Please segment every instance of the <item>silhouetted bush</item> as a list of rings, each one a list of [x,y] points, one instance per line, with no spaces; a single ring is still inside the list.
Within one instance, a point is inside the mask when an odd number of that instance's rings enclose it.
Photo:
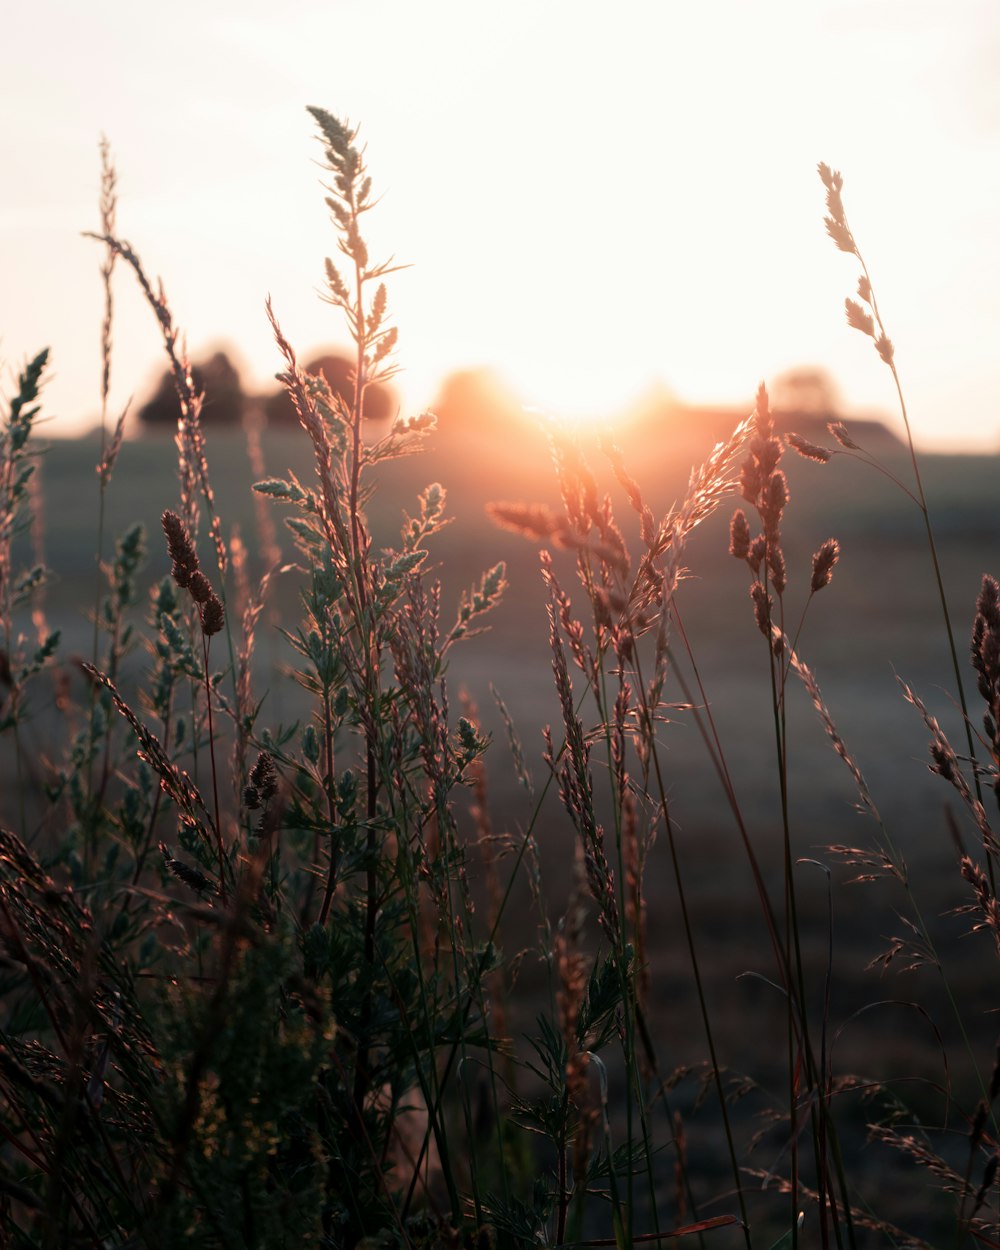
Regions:
[[[345,355],[328,352],[306,363],[305,372],[324,375],[334,395],[340,397],[350,407],[353,402],[354,388],[354,361]],[[388,421],[395,413],[398,406],[393,389],[382,383],[372,383],[366,390],[363,411],[363,419],[371,421]],[[263,405],[269,428],[294,427],[298,425],[298,417],[286,390],[281,389],[264,398]]]
[[[204,391],[205,397],[201,418],[204,423],[214,425],[232,425],[239,422],[246,399],[238,370],[224,351],[217,351],[205,361],[193,365],[191,371],[196,391]],[[139,420],[148,425],[176,426],[180,415],[179,402],[172,372],[167,370],[162,375],[155,394],[139,411]]]

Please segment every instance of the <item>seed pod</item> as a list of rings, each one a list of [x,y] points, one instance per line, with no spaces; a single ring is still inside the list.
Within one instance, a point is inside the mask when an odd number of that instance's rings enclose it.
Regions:
[[[742,509],[737,509],[733,514],[730,525],[730,554],[737,559],[747,559],[750,549],[750,530],[746,516]]]
[[[171,511],[167,510],[162,513],[161,524],[167,540],[168,553],[172,561],[171,574],[178,586],[188,589],[193,575],[198,571],[198,559],[194,546],[181,518]]]
[[[829,584],[833,569],[839,559],[840,553],[839,544],[835,538],[826,540],[813,556],[812,567],[811,589],[814,593]]]
[[[218,597],[212,592],[210,598],[200,604],[200,617],[203,631],[207,638],[221,631],[224,623],[224,608]]]
[[[208,578],[200,569],[196,569],[191,576],[188,587],[193,599],[199,604],[206,603],[213,594],[213,588]]]

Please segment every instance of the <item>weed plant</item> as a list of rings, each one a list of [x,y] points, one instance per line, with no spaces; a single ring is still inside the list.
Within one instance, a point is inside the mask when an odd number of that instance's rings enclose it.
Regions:
[[[706,1247],[999,1245],[996,1106],[1000,1069],[952,984],[907,866],[804,658],[812,600],[829,586],[841,552],[821,535],[805,575],[787,567],[782,540],[790,497],[765,387],[751,415],[692,472],[685,497],[658,519],[614,444],[603,445],[609,473],[630,507],[626,525],[572,438],[551,434],[562,507],[496,502],[494,521],[540,544],[559,725],[546,729],[538,789],[516,728],[498,700],[531,816],[517,834],[495,828],[488,805],[487,738],[472,700],[448,685],[452,648],[471,644],[506,588],[502,563],[450,605],[433,573],[435,537],[448,521],[446,488],[433,482],[415,500],[398,536],[372,533],[367,508],[380,463],[418,450],[435,417],[400,418],[373,442],[361,424],[366,387],[392,376],[395,341],[385,282],[395,265],[370,258],[364,225],[375,201],[355,129],[315,107],[338,255],[326,261],[326,298],[342,316],[355,350],[351,401],[305,371],[268,304],[285,385],[314,456],[314,478],[267,477],[253,429],[262,571],[216,509],[198,393],[167,297],[117,231],[115,166],[102,143],[102,430],[108,421],[113,321],[112,278],[118,261],[132,271],[159,326],[178,395],[178,498],[163,501],[162,535],[129,528],[105,555],[105,512],[126,416],[100,442],[93,654],[74,667],[44,620],[45,565],[28,559],[45,351],[24,367],[0,437],[0,672],[7,781],[0,838],[0,1245],[14,1247],[554,1247],[652,1244],[685,1236]],[[679,843],[664,744],[683,713],[704,739],[706,777],[725,794],[770,944],[770,965],[747,969],[768,988],[759,1011],[781,1024],[780,1087],[728,1068],[704,975],[703,932],[689,897],[690,850]],[[843,865],[891,888],[905,929],[876,964],[931,965],[939,974],[966,1053],[893,1081],[835,1067],[836,1039],[848,1021],[832,1015],[833,951],[814,959],[829,922],[801,905],[805,874],[825,873],[831,898]],[[735,496],[729,550],[747,571],[746,629],[757,629],[769,687],[782,851],[777,874],[738,798],[679,596],[690,533]],[[959,756],[916,691],[902,688],[929,731],[931,767],[958,795],[954,904],[976,932],[964,958],[990,960],[1000,949],[997,849],[985,797],[1000,788],[1000,588],[986,575],[973,615],[972,666],[985,711],[979,725],[968,706],[927,502],[911,440],[913,486],[892,479],[922,514],[967,736]],[[872,837],[805,859],[790,795],[797,761],[786,712],[800,685],[853,779]],[[681,1068],[652,1013],[645,877],[653,860],[673,880],[705,1063]],[[302,617],[277,624],[296,661],[292,673],[311,710],[293,724],[268,723],[253,650],[276,578],[297,580]],[[872,341],[903,396],[893,350],[841,199],[842,177],[822,165],[832,239],[863,268],[847,320]],[[570,903],[553,915],[539,864],[538,839],[560,805],[573,828]],[[848,454],[888,472],[835,423],[830,447],[790,434],[788,445],[819,465]],[[877,1173],[891,1150],[907,1160],[908,1198],[882,1204]],[[537,937],[525,951],[508,936],[512,899],[532,898]],[[517,1004],[526,960],[544,972],[530,1016]],[[55,706],[55,741],[38,741],[32,694]],[[283,564],[270,508],[282,507],[295,554]]]

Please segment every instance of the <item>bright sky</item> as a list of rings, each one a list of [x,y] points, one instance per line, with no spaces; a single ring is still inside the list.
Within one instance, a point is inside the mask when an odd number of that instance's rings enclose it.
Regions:
[[[46,398],[55,434],[92,424],[99,405],[100,248],[78,233],[97,226],[98,137],[108,134],[120,169],[119,229],[164,284],[194,355],[221,341],[235,346],[252,383],[264,383],[279,366],[262,307],[270,292],[286,333],[303,353],[342,337],[333,310],[317,300],[324,255],[333,254],[308,103],[360,124],[381,206],[371,215],[373,247],[414,265],[391,280],[390,303],[400,330],[401,385],[407,410],[426,406],[445,372],[474,365],[495,367],[527,403],[581,416],[618,411],[658,382],[692,403],[746,402],[760,380],[802,363],[829,368],[849,405],[894,413],[891,379],[869,342],[845,325],[842,300],[855,289],[856,265],[824,237],[818,159],[844,171],[847,212],[868,261],[909,400],[914,429],[927,447],[1000,447],[1000,308],[996,235],[1000,212],[1000,6],[993,0],[620,0],[614,5],[578,0],[285,0],[174,0],[169,4],[33,0],[5,12],[0,141],[0,354],[4,392],[27,355],[51,345],[55,372]],[[156,327],[121,269],[112,406],[145,394],[160,365]]]

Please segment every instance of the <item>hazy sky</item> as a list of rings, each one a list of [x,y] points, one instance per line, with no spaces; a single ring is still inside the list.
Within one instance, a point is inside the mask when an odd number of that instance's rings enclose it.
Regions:
[[[27,355],[49,344],[56,368],[46,401],[62,432],[94,421],[99,390],[100,249],[79,232],[97,226],[98,135],[110,137],[120,173],[119,229],[164,283],[194,356],[215,343],[233,344],[252,381],[265,382],[279,366],[262,307],[269,292],[288,336],[303,353],[343,337],[333,310],[317,300],[324,256],[333,251],[308,103],[360,123],[375,184],[385,197],[371,219],[374,246],[414,265],[391,281],[390,304],[400,331],[401,385],[407,409],[424,407],[449,369],[494,366],[527,402],[566,413],[615,412],[659,381],[690,402],[747,401],[759,380],[806,362],[830,369],[850,406],[894,412],[891,379],[869,343],[845,325],[842,300],[855,289],[856,265],[824,237],[818,159],[844,171],[847,212],[869,263],[920,439],[928,446],[1000,447],[1000,306],[996,233],[1000,212],[1000,5],[994,0],[723,0],[597,3],[555,0],[398,0],[174,1],[170,4],[40,0],[7,8],[0,139],[0,354],[4,392]],[[160,365],[156,327],[120,269],[113,404],[144,397]]]

